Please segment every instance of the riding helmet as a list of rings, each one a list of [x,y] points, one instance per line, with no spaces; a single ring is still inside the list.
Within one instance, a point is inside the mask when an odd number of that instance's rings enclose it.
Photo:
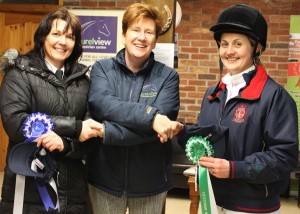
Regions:
[[[239,4],[230,7],[224,10],[220,15],[217,21],[216,25],[213,26],[209,29],[214,32],[214,39],[218,42],[220,40],[222,33],[239,33],[244,34],[249,36],[259,43],[263,46],[263,52],[266,48],[267,36],[267,28],[268,28],[266,20],[258,10],[254,8],[244,4]]]

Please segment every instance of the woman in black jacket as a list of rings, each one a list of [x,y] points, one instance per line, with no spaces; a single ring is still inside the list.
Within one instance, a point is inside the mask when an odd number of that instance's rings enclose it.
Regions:
[[[62,213],[77,214],[88,213],[87,189],[82,160],[86,144],[82,142],[98,135],[102,125],[88,118],[87,97],[89,86],[89,79],[87,75],[88,68],[77,62],[82,53],[81,38],[81,26],[76,16],[63,7],[48,14],[41,22],[34,35],[34,48],[24,55],[18,54],[16,50],[9,49],[2,56],[1,66],[5,73],[1,89],[1,115],[4,128],[9,137],[9,144],[7,150],[7,160],[13,147],[25,140],[22,130],[22,125],[27,117],[33,113],[40,112],[49,115],[54,125],[54,130],[40,136],[37,141],[37,146],[41,146],[49,152],[56,152],[57,169],[53,177],[57,187],[57,193],[47,184],[47,189],[54,205],[59,200],[59,205],[47,212],[44,206],[33,177],[26,177],[23,207],[23,213]],[[15,181],[16,175],[7,165],[5,170],[0,207],[0,214],[12,213],[14,203]],[[57,70],[62,70],[63,77],[56,76]]]

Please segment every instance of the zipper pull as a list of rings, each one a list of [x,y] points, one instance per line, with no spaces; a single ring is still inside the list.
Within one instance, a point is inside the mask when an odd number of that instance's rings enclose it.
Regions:
[[[56,178],[57,181],[57,186],[59,186],[59,171],[56,170],[57,176],[56,175],[57,179]]]

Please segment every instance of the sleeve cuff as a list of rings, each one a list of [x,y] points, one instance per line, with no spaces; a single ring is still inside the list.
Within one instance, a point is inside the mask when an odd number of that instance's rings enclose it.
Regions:
[[[234,162],[233,161],[229,161],[230,166],[229,164],[230,168],[230,173],[229,177],[232,178],[234,178],[234,170],[235,170],[234,166]]]
[[[62,152],[64,154],[69,153],[67,152],[71,151],[72,147],[70,143],[71,141],[72,143],[72,139],[67,137],[61,137],[64,145],[64,148]]]
[[[80,135],[82,130],[82,121],[81,120],[77,120],[75,124],[75,138],[79,138]]]

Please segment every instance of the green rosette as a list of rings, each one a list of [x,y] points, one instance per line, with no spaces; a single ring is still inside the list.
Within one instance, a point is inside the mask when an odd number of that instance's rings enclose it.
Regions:
[[[197,186],[199,186],[199,193],[200,197],[201,209],[202,213],[209,214],[213,214],[217,213],[217,209],[214,197],[210,179],[208,172],[206,167],[201,167],[198,162],[201,157],[205,156],[210,157],[214,157],[214,151],[212,146],[207,138],[211,136],[206,137],[198,136],[194,136],[189,138],[187,142],[185,152],[186,150],[186,156],[196,165],[195,182],[195,190],[197,190]]]
[[[204,156],[208,156],[213,157],[214,155],[213,147],[207,139],[201,136],[193,136],[192,138],[191,136],[187,142],[185,152],[186,150],[186,155],[194,164],[198,164],[199,159]]]

